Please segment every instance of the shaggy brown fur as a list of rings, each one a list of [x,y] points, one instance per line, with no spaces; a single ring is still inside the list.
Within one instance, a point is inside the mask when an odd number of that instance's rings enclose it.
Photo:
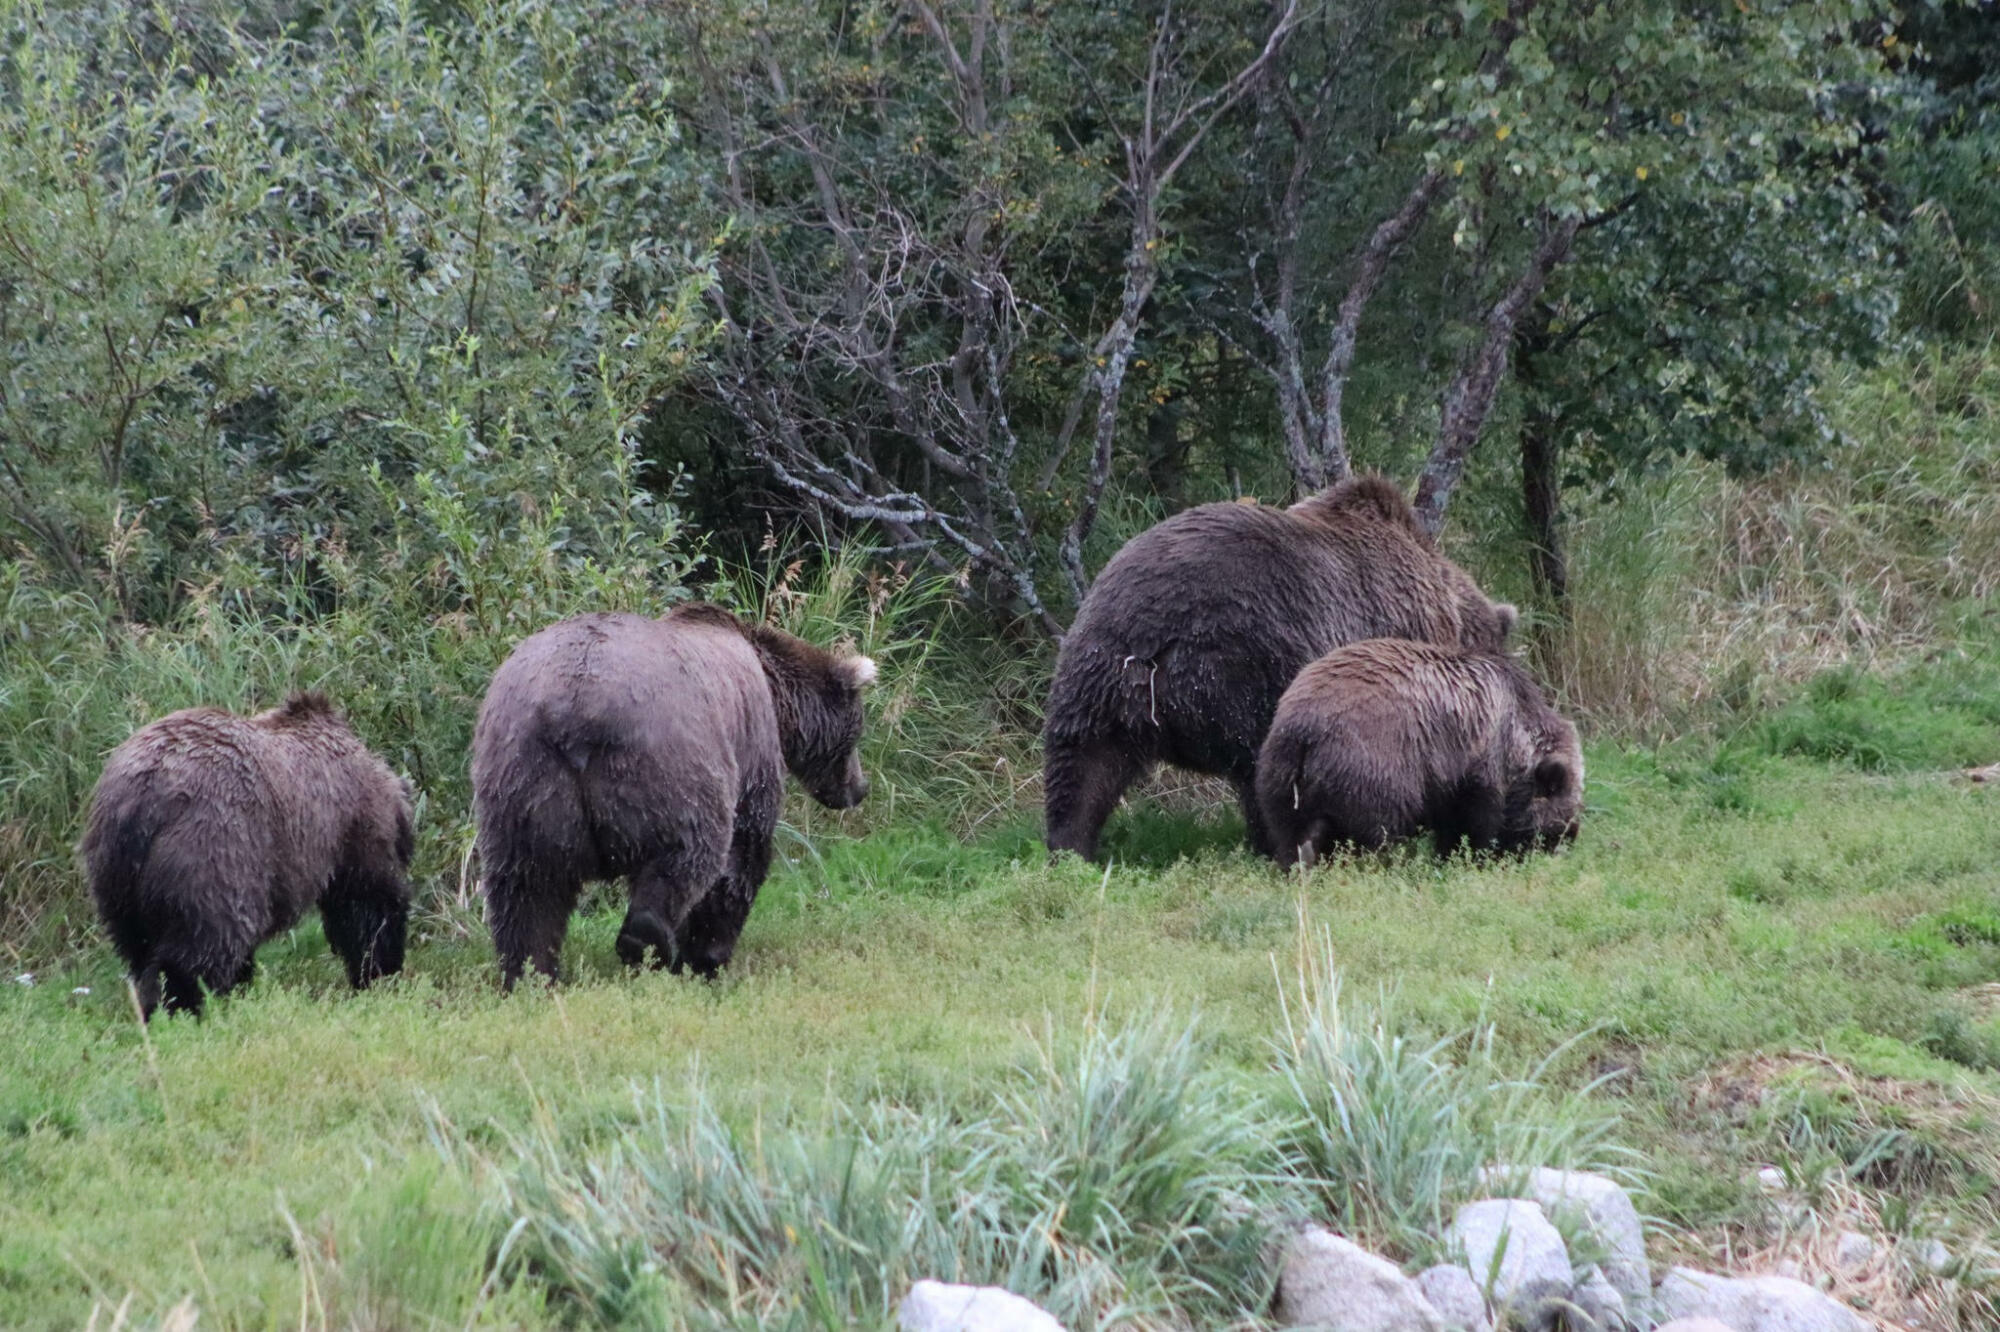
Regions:
[[[651,948],[656,962],[710,976],[726,964],[767,870],[786,768],[822,803],[836,809],[858,804],[868,789],[856,749],[864,723],[861,689],[875,674],[866,657],[840,657],[770,627],[746,624],[719,608],[694,604],[658,620],[629,614],[590,614],[557,623],[521,642],[494,676],[479,715],[473,742],[474,807],[491,925],[505,983],[510,989],[528,963],[553,980],[567,923],[584,880],[629,876],[629,910],[616,944],[620,959],[637,966]]]
[[[201,1012],[204,990],[221,994],[251,979],[255,949],[318,905],[327,937],[357,990],[402,968],[410,891],[405,874],[414,848],[408,787],[362,744],[323,695],[302,692],[278,708],[247,719],[209,707],[176,712],[139,730],[111,753],[97,787],[80,849],[97,908],[136,985],[142,1009],[149,1017],[163,996],[170,1011]]]
[[[1098,576],[1061,647],[1046,713],[1044,782],[1048,846],[1094,857],[1102,827],[1126,788],[1158,761],[1228,778],[1238,790],[1253,846],[1266,846],[1253,787],[1254,761],[1280,696],[1301,668],[1338,644],[1384,635],[1499,649],[1514,623],[1513,607],[1489,601],[1463,571],[1433,549],[1401,491],[1383,477],[1356,477],[1287,509],[1227,502],[1201,506],[1172,517],[1129,541]]]
[[[1504,654],[1386,638],[1343,645],[1308,666],[1284,694],[1260,755],[1255,787],[1277,859],[1311,864],[1319,851],[1336,842],[1374,848],[1429,827],[1440,855],[1465,842],[1478,851],[1551,848],[1575,836],[1582,809],[1582,760],[1575,727],[1551,708],[1540,686],[1520,664]]]

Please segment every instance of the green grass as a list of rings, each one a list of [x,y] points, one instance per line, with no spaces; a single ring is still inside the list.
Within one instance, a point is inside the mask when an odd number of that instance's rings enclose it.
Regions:
[[[1252,1308],[1242,1291],[1201,1303],[1203,1261],[1160,1246],[1161,1216],[1104,1182],[1120,1224],[1063,1252],[1104,1256],[1103,1270],[1012,1266],[994,1246],[1034,1234],[1026,1220],[1082,1187],[1066,1161],[1147,1159],[1140,1134],[1103,1149],[1056,1140],[1096,1114],[1076,1051],[1139,1039],[1120,1081],[1187,1084],[1197,1143],[1253,1128],[1243,1189],[1268,1175],[1282,1203],[1344,1221],[1392,1251],[1419,1258],[1418,1224],[1459,1192],[1471,1156],[1525,1152],[1638,1166],[1645,1209],[1708,1238],[1764,1223],[1748,1173],[1767,1160],[1832,1171],[1894,1202],[1903,1224],[1962,1246],[2000,1221],[1995,1030],[1979,989],[2000,979],[2000,823],[1990,793],[1935,772],[1879,774],[1778,756],[1742,761],[1598,747],[1590,756],[1593,813],[1574,852],[1548,860],[1438,864],[1419,851],[1328,866],[1301,882],[1233,848],[1233,817],[1168,816],[1139,801],[1119,815],[1110,844],[1132,857],[1110,869],[1043,861],[1031,822],[1016,814],[971,842],[905,822],[858,839],[801,812],[727,979],[713,986],[617,968],[611,893],[575,922],[562,989],[500,997],[487,946],[452,912],[429,915],[404,979],[350,997],[313,923],[264,949],[260,981],[203,1020],[135,1024],[108,952],[86,951],[0,996],[0,1326],[65,1328],[130,1297],[135,1326],[191,1297],[206,1327],[403,1327],[673,1322],[693,1276],[645,1259],[648,1208],[694,1156],[658,1143],[733,1132],[762,1207],[806,1207],[833,1165],[784,1154],[844,1142],[906,1208],[912,1134],[1016,1126],[1010,1210],[908,1251],[960,1253],[968,1271],[1043,1289],[1082,1323],[1118,1308]],[[817,1319],[791,1243],[766,1236],[740,1268],[795,1294],[743,1302],[743,1321]],[[663,1284],[618,1316],[583,1298],[576,1264],[615,1256]],[[544,1224],[584,1197],[623,1201],[562,1250]],[[1323,1090],[1342,1087],[1385,1122],[1347,1130]],[[1689,1089],[1760,1077],[1778,1089],[1744,1104]],[[1000,1160],[954,1137],[925,1149],[947,1163]],[[1469,1157],[1419,1178],[1395,1173],[1428,1150]],[[1408,1131],[1441,1107],[1466,1118],[1446,1139]],[[1791,1055],[1827,1056],[1843,1072],[1822,1088]],[[1506,1088],[1556,1051],[1518,1105]],[[1154,836],[1187,857],[1137,855]]]

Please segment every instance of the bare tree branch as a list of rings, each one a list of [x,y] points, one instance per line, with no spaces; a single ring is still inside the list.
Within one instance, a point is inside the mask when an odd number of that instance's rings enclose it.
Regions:
[[[1463,474],[1470,453],[1476,445],[1503,376],[1519,319],[1541,293],[1552,271],[1567,257],[1581,221],[1574,216],[1556,220],[1543,216],[1540,239],[1519,277],[1488,311],[1480,344],[1463,364],[1446,393],[1438,434],[1419,483],[1415,504],[1421,526],[1433,537],[1441,529],[1445,507]]]
[[[1351,372],[1360,322],[1366,307],[1380,285],[1394,253],[1417,229],[1448,180],[1441,170],[1429,170],[1420,178],[1397,211],[1378,225],[1358,256],[1348,290],[1337,312],[1321,377],[1321,402],[1315,456],[1319,478],[1314,487],[1345,476],[1351,468],[1344,427],[1343,410],[1344,389]]]

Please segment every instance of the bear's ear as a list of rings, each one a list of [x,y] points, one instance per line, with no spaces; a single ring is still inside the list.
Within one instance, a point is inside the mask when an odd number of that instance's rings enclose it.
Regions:
[[[1569,786],[1571,771],[1567,760],[1551,757],[1542,759],[1537,765],[1533,773],[1534,793],[1541,797],[1554,797],[1565,793]]]
[[[865,656],[854,656],[841,659],[839,665],[851,685],[857,689],[865,687],[873,683],[877,677],[877,668],[872,659]]]
[[[1518,610],[1512,603],[1496,603],[1492,606],[1500,627],[1500,637],[1502,646],[1511,638],[1518,624],[1519,618]]]

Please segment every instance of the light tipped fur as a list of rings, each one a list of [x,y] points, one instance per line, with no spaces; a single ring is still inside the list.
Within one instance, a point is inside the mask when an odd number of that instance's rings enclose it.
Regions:
[[[855,688],[864,688],[874,683],[878,675],[877,665],[871,658],[864,656],[854,656],[843,660],[842,664]]]

